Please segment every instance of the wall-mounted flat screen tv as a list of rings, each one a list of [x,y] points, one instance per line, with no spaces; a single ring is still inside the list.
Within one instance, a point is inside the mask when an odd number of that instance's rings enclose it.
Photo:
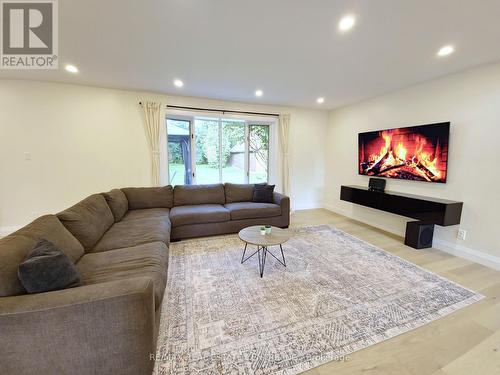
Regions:
[[[382,177],[418,181],[445,183],[447,178],[447,168],[450,122],[440,123],[359,133],[358,137],[359,147],[359,161],[358,166],[359,174],[376,177]]]

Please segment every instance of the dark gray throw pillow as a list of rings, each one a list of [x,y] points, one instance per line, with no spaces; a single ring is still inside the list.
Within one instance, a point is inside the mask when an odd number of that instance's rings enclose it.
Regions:
[[[253,197],[253,202],[264,203],[273,203],[274,201],[273,196],[275,185],[261,184],[255,184],[254,186]]]
[[[80,276],[75,266],[67,256],[52,243],[42,238],[22,263],[18,267],[18,277],[21,283],[28,293],[39,293],[63,289],[81,285],[81,281]]]

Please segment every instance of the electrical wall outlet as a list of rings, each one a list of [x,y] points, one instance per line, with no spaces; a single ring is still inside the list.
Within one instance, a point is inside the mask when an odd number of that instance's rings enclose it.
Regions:
[[[31,153],[29,152],[24,152],[24,160],[27,160],[28,161],[32,159]]]
[[[457,238],[461,240],[465,240],[466,238],[467,231],[463,229],[459,229],[457,234]]]

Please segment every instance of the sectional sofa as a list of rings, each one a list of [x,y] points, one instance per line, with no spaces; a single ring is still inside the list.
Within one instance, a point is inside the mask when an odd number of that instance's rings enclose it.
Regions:
[[[45,215],[0,241],[0,372],[4,374],[150,374],[154,363],[151,356],[155,351],[161,305],[166,285],[170,241],[202,236],[237,232],[246,226],[267,224],[282,227],[289,227],[290,198],[275,192],[273,203],[252,203],[253,185],[217,184],[150,188],[124,188],[90,196],[73,206],[55,215]],[[40,239],[48,240],[65,253],[77,267],[82,279],[83,286],[37,294],[27,294],[18,279],[17,267]]]

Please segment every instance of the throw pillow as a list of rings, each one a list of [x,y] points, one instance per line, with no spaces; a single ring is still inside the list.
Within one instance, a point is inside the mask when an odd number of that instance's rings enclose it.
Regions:
[[[253,202],[264,203],[273,203],[274,199],[273,200],[273,196],[275,185],[261,184],[255,184],[254,187],[253,198]]]
[[[52,243],[42,238],[22,263],[18,267],[18,277],[21,283],[28,293],[39,293],[63,289],[81,285],[81,281],[80,276],[76,268],[69,258],[59,249]]]

